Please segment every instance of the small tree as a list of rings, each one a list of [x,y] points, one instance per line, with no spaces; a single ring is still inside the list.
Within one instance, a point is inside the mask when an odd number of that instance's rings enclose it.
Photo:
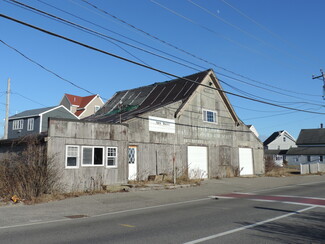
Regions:
[[[0,161],[0,193],[2,197],[9,198],[14,195],[15,195],[22,199],[29,200],[29,201],[39,197],[44,194],[49,194],[54,192],[60,190],[60,186],[59,182],[60,176],[58,168],[54,165],[54,157],[50,158],[47,157],[46,144],[34,136],[30,136],[19,142],[17,146],[23,146],[23,149],[18,152],[11,152],[6,154]],[[12,147],[14,150],[15,146]]]

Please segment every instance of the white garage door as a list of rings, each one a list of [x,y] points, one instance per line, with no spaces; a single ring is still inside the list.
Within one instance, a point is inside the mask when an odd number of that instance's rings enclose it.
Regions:
[[[250,148],[239,148],[239,165],[241,172],[240,170],[240,175],[253,175],[253,166],[252,149]]]
[[[188,146],[188,172],[190,179],[207,178],[208,176],[208,172],[207,167],[208,163],[207,158],[207,149],[206,147],[192,146]]]

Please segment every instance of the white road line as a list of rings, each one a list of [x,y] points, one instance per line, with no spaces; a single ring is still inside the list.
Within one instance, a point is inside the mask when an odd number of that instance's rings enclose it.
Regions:
[[[203,199],[198,199],[180,202],[166,204],[151,206],[133,209],[124,210],[113,212],[109,212],[101,214],[90,216],[86,218],[82,218],[82,219],[93,218],[111,215],[133,212],[144,210],[159,208],[184,204],[202,201],[207,200],[212,200],[209,198],[201,198]],[[52,220],[39,222],[35,222],[22,224],[13,225],[5,226],[0,226],[0,230],[5,229],[15,228],[22,227],[37,225],[48,224],[53,223],[70,221],[77,220],[79,219],[77,219],[61,218],[63,219]]]
[[[285,197],[294,198],[298,198],[309,199],[324,200],[325,200],[325,198],[310,197],[302,196],[287,195],[271,195],[274,196]]]
[[[312,207],[305,208],[292,213],[290,213],[273,218],[269,219],[259,222],[249,225],[238,228],[231,230],[223,232],[213,235],[202,238],[184,243],[185,244],[194,244],[199,243],[213,239],[223,236],[227,235],[244,230],[251,228],[271,222],[294,215],[298,213],[301,213],[317,207],[315,206],[310,206]]]

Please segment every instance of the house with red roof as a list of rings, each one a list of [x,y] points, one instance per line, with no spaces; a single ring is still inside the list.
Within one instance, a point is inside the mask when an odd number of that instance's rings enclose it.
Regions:
[[[80,119],[87,117],[93,114],[99,110],[104,104],[104,103],[98,94],[96,95],[87,96],[83,97],[69,94],[64,94],[64,95],[60,103],[60,105],[62,105],[72,112],[74,114]]]

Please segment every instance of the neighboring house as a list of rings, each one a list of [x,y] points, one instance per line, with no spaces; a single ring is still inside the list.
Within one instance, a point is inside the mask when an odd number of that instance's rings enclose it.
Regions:
[[[324,162],[325,152],[325,130],[323,127],[318,129],[303,129],[301,130],[296,143],[298,147],[289,149],[287,153],[286,158],[289,164],[294,165],[298,165],[302,163],[320,162],[320,163]]]
[[[279,131],[276,131],[263,142],[264,149],[271,150],[287,150],[292,147],[296,147],[296,142],[294,137],[290,135],[287,131],[283,130]]]
[[[8,139],[16,138],[21,137],[32,134],[38,134],[47,131],[48,127],[48,117],[59,118],[74,119],[78,119],[77,117],[64,107],[65,106],[60,105],[60,106],[41,108],[39,109],[27,110],[10,117],[9,116],[8,131]]]
[[[240,171],[240,175],[264,174],[263,151],[263,145],[251,130],[239,119],[212,70],[208,70],[182,78],[118,92],[95,114],[85,119],[86,121],[106,123],[123,123],[128,124],[129,159],[128,180],[139,178],[143,179],[150,175],[173,172],[173,164],[180,174],[186,172],[193,178],[199,176],[204,178],[225,177]]]
[[[280,131],[276,131],[263,142],[265,158],[267,160],[272,160],[274,161],[276,165],[283,166],[283,163],[286,159],[286,153],[289,148],[296,147],[295,140],[296,139],[287,132],[288,131],[282,130]]]
[[[74,95],[69,94],[65,94],[62,99],[60,103],[60,105],[64,106],[73,113],[79,118],[81,119],[89,116],[93,114],[99,110],[104,104],[102,100],[99,95],[94,95],[82,97]]]

